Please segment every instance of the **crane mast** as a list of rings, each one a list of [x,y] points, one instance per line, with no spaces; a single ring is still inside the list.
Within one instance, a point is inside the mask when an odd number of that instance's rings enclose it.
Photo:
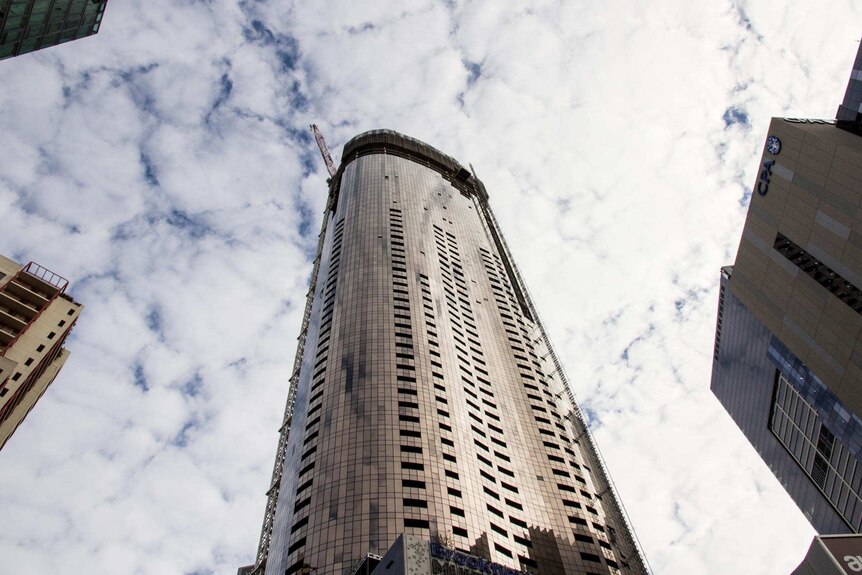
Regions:
[[[315,123],[310,126],[321,154],[325,163],[331,179],[336,173],[336,169],[332,158],[323,136]]]

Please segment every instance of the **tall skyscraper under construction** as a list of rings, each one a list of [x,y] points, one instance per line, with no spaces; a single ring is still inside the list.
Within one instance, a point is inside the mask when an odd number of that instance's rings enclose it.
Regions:
[[[478,572],[562,574],[645,574],[648,570],[612,484],[489,206],[484,184],[454,159],[423,143],[390,130],[363,132],[345,145],[340,165],[330,181],[328,205],[316,256],[256,562],[239,572],[290,575],[298,573],[346,574],[445,571],[447,563]],[[393,560],[378,564],[389,549]]]
[[[862,533],[862,136],[862,51],[860,47],[844,99],[835,119],[772,118],[768,131],[735,264],[722,269],[711,389],[820,534]]]
[[[0,0],[0,60],[96,34],[100,27],[107,0]]]
[[[2,448],[55,378],[69,356],[63,345],[83,307],[66,294],[67,280],[32,262],[23,266],[0,255],[0,448]]]

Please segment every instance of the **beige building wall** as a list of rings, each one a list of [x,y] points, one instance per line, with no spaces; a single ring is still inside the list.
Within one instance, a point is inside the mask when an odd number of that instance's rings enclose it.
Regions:
[[[36,265],[28,268],[0,255],[0,343],[0,449],[5,444],[55,378],[70,353],[62,346],[83,307],[63,292],[67,281]]]
[[[856,287],[862,289],[862,138],[827,123],[813,123],[809,120],[773,118],[768,133],[781,139],[782,147],[777,155],[764,150],[730,285],[734,294],[857,415],[862,415],[862,315],[844,300],[835,295],[773,247],[779,232]]]

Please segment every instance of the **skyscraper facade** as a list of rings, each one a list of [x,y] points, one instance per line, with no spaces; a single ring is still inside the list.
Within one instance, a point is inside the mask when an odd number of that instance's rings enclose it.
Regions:
[[[838,120],[772,118],[735,263],[722,269],[711,388],[819,533],[857,533],[862,529],[862,300],[862,141],[858,133],[862,58],[858,57]]]
[[[0,60],[96,34],[100,27],[107,0],[0,0]]]
[[[463,554],[516,570],[544,574],[642,574],[648,571],[604,466],[489,207],[484,184],[454,159],[419,141],[386,129],[360,134],[345,145],[340,166],[330,182],[328,204],[320,237],[256,563],[240,572],[276,574],[313,573],[351,574],[361,558],[382,556],[402,533]]]
[[[33,262],[23,266],[0,255],[0,450],[2,448],[55,378],[70,354],[63,346],[83,307],[65,293],[68,281]]]
[[[836,115],[837,125],[841,128],[857,134],[862,134],[862,45],[860,45],[853,66],[845,95]]]

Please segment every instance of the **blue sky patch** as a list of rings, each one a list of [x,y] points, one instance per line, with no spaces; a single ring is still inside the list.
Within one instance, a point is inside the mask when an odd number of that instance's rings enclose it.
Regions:
[[[748,114],[743,108],[737,106],[733,106],[726,109],[722,117],[726,128],[735,125],[740,125],[745,128],[749,128],[750,126]]]

